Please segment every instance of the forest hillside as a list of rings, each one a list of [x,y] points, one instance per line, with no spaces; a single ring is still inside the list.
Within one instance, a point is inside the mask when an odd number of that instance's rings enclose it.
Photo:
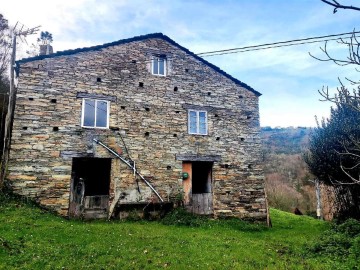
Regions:
[[[303,153],[307,147],[311,130],[311,128],[301,127],[274,128],[268,127],[262,127],[261,132],[263,143],[263,153],[264,169],[266,184],[266,188],[269,204],[272,207],[293,213],[297,207],[303,214],[315,215],[316,205],[315,190],[312,181],[314,178],[309,171],[306,164],[303,159]]]

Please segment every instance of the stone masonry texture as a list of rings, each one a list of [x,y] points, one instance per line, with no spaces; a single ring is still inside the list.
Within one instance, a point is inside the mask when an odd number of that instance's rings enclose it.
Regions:
[[[132,159],[136,162],[136,167],[155,188],[165,201],[170,201],[183,191],[182,162],[176,156],[215,156],[219,158],[213,164],[212,181],[213,213],[214,217],[225,216],[265,220],[267,213],[264,190],[264,180],[261,159],[261,141],[259,131],[258,93],[250,90],[232,80],[192,55],[159,36],[140,39],[116,45],[41,58],[19,63],[18,86],[7,179],[7,183],[15,193],[34,199],[44,206],[64,216],[68,214],[72,167],[72,158],[77,157],[92,157],[111,158],[110,204],[117,192],[122,192],[121,203],[159,201],[145,184],[139,181],[141,193],[139,194],[133,172],[101,146],[93,142],[94,137],[117,151],[125,151],[117,132],[121,133]],[[109,129],[94,129],[81,127],[83,93],[100,97],[110,97],[110,110]],[[197,108],[207,111],[208,135],[188,135],[188,108]],[[151,58],[157,55],[165,55],[167,60],[166,76],[151,75]]]

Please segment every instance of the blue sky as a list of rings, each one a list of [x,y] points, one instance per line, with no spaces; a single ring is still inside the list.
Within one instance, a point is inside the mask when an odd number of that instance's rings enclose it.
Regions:
[[[348,32],[354,29],[359,30],[360,12],[348,10],[340,10],[334,14],[332,8],[318,0],[226,0],[222,1],[158,0],[54,0],[50,1],[36,0],[15,0],[0,4],[0,12],[13,24],[19,21],[29,27],[41,25],[41,30],[52,32],[54,39],[53,46],[56,51],[100,44],[144,34],[162,32],[183,46],[196,53],[280,41]],[[321,57],[320,47],[321,43],[209,57],[204,58],[238,79],[244,82],[263,94],[260,98],[260,117],[262,126],[316,126],[315,117],[328,117],[331,104],[318,101],[320,97],[317,91],[326,85],[333,92],[339,84],[338,77],[342,79],[346,77],[357,80],[359,75],[352,66],[341,67],[329,62],[320,62],[310,57],[308,52]],[[330,42],[329,47],[333,55],[346,55],[346,50],[334,42]],[[344,4],[360,5],[359,1],[342,0]],[[34,37],[27,39],[29,43],[33,42]]]

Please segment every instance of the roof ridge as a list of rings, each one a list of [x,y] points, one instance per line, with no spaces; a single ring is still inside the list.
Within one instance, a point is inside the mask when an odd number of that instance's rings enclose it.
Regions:
[[[262,95],[257,91],[248,85],[235,78],[218,67],[192,52],[186,48],[177,43],[173,40],[167,36],[161,33],[149,33],[151,34],[142,35],[116,41],[93,46],[73,49],[61,51],[51,54],[47,55],[41,55],[33,57],[26,58],[16,61],[17,71],[18,72],[20,64],[38,60],[42,60],[44,59],[51,58],[59,56],[70,55],[82,52],[100,50],[107,47],[119,45],[124,44],[131,42],[154,38],[160,38],[164,40],[177,47],[198,60],[229,79],[241,86],[252,92],[258,96]]]

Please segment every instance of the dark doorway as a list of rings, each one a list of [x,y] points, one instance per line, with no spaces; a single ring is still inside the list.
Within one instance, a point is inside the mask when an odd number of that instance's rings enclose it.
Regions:
[[[105,158],[73,158],[70,197],[69,216],[72,217],[97,218],[102,217],[106,217],[109,199],[110,178],[111,166],[111,159]]]
[[[111,159],[101,158],[73,158],[72,172],[74,179],[74,181],[75,187],[81,177],[85,184],[85,196],[104,195],[109,195],[111,162]]]
[[[212,169],[213,163],[211,162],[193,162],[192,165],[192,193],[194,194],[211,193],[211,189]]]

